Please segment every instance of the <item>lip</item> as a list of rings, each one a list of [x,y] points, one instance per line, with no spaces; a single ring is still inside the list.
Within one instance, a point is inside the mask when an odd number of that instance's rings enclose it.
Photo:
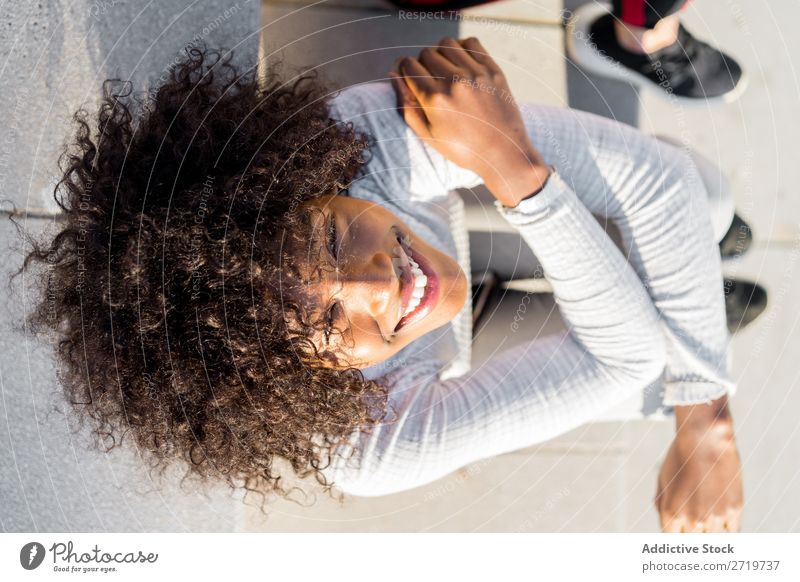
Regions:
[[[430,262],[418,250],[411,248],[412,257],[427,278],[425,293],[421,299],[419,304],[412,313],[400,319],[394,331],[396,332],[425,318],[438,304],[439,296],[439,279]],[[402,290],[402,314],[407,307],[413,292],[413,284],[414,280],[410,265],[402,268],[404,282],[405,286]],[[401,243],[401,248],[406,252],[405,246]],[[411,278],[406,280],[406,273]]]

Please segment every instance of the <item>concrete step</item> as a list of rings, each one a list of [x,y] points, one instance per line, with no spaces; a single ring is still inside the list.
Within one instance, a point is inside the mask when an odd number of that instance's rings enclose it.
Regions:
[[[317,6],[298,7],[292,4],[264,4],[262,23],[264,51],[271,66],[280,60],[286,73],[295,70],[316,70],[337,87],[384,79],[397,58],[417,54],[425,47],[436,43],[444,36],[477,36],[505,70],[516,100],[562,105],[566,103],[566,80],[562,62],[558,59],[540,58],[533,55],[559,55],[563,44],[563,32],[560,27],[535,24],[498,23],[485,21],[433,20],[418,20],[403,18],[389,11]]]
[[[461,20],[498,21],[532,23],[544,23],[558,25],[565,13],[560,0],[499,0],[463,10],[457,14],[449,13],[433,8],[421,11],[418,20],[437,20],[446,19]],[[308,6],[312,5],[316,8],[345,8],[369,10],[402,12],[410,15],[411,11],[396,7],[386,0],[324,0],[317,2],[310,0],[263,0],[264,5],[273,5],[290,4],[296,6]]]

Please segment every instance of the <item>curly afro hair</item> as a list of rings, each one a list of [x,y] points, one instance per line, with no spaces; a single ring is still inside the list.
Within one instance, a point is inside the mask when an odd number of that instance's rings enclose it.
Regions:
[[[325,357],[337,364],[336,356],[316,353],[309,334],[320,327],[293,301],[287,241],[307,238],[308,222],[299,205],[320,195],[345,190],[366,160],[367,137],[329,118],[325,89],[313,78],[303,75],[286,84],[272,75],[260,82],[255,73],[241,74],[220,51],[191,48],[162,85],[141,97],[117,79],[104,82],[100,109],[93,117],[83,108],[76,113],[77,135],[60,160],[63,176],[53,193],[64,215],[57,235],[35,242],[22,267],[42,266],[39,303],[28,319],[34,332],[56,334],[59,378],[78,417],[90,423],[101,447],[109,451],[130,435],[154,468],[185,460],[188,475],[224,480],[233,488],[289,495],[278,469],[285,459],[299,478],[312,477],[330,493],[332,485],[323,473],[337,445],[357,428],[368,430],[385,417],[386,389],[354,368],[320,365]]]

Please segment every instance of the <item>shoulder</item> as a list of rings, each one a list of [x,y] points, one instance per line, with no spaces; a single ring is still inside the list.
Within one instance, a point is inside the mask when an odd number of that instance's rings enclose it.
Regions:
[[[332,98],[329,104],[331,117],[339,121],[352,124],[376,137],[384,133],[405,134],[405,123],[397,112],[394,92],[389,82],[372,82],[352,86],[342,90]]]
[[[355,129],[367,135],[370,140],[370,160],[369,165],[375,184],[388,188],[395,198],[427,201],[439,197],[445,197],[450,190],[462,187],[472,187],[481,183],[481,179],[473,173],[457,166],[448,161],[433,148],[424,143],[408,126],[398,111],[394,90],[389,82],[371,82],[352,86],[343,90],[329,101],[331,118],[343,123],[351,123]]]

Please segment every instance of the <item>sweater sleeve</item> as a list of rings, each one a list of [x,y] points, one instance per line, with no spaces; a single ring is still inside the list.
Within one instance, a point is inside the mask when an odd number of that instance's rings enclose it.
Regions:
[[[664,344],[657,313],[638,276],[581,201],[557,173],[552,175],[539,193],[509,210],[498,203],[499,211],[514,225],[541,260],[568,328],[564,333],[519,345],[504,352],[479,369],[444,381],[438,379],[439,362],[420,362],[399,369],[384,378],[389,383],[389,414],[385,421],[370,431],[358,432],[329,468],[329,477],[340,489],[355,495],[369,496],[387,494],[428,483],[470,462],[535,444],[578,426],[658,379],[665,363]],[[357,447],[362,454],[348,456]]]

